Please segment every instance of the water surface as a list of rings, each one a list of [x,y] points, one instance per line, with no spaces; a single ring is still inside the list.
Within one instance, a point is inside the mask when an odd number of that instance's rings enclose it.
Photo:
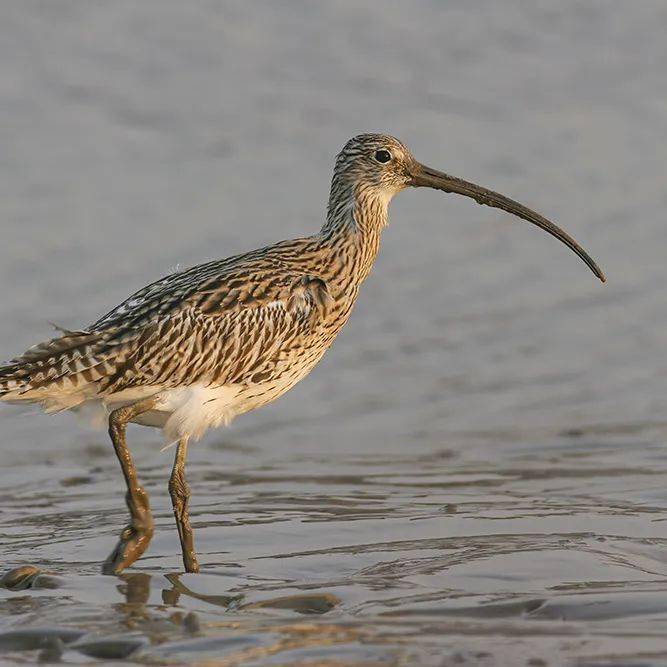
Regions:
[[[67,415],[50,418],[3,408],[0,438],[0,564],[4,570],[31,563],[56,577],[52,587],[0,592],[0,661],[30,663],[58,635],[67,645],[62,660],[77,664],[119,658],[130,663],[248,665],[667,665],[667,430],[664,350],[667,345],[665,135],[667,131],[667,9],[662,2],[335,2],[29,2],[1,2],[0,83],[1,356],[9,357],[51,334],[50,320],[71,328],[82,327],[144,284],[174,269],[316,230],[322,223],[333,156],[350,135],[377,129],[400,135],[421,161],[517,197],[561,223],[599,260],[610,281],[602,287],[577,258],[546,235],[493,210],[435,192],[406,192],[394,202],[380,257],[348,326],[320,366],[287,397],[191,447],[188,470],[201,575],[183,575],[167,490],[172,452],[161,453],[158,433],[131,428],[132,451],[156,513],[157,531],[148,554],[121,577],[103,577],[98,570],[126,520],[121,475],[105,434],[85,429]]]

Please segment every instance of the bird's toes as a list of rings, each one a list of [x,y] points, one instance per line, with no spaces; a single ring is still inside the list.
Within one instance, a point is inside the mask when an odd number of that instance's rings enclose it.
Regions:
[[[113,575],[118,574],[124,569],[130,565],[142,555],[148,546],[153,534],[152,521],[150,525],[130,525],[124,528],[117,544],[102,566],[102,573],[108,575]]]

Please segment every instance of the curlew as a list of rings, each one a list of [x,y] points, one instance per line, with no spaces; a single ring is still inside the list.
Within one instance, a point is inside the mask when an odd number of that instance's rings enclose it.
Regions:
[[[184,473],[188,443],[201,437],[207,429],[228,423],[236,416],[262,406],[282,395],[310,372],[347,321],[363,281],[367,278],[379,249],[381,232],[386,225],[391,198],[406,187],[427,187],[472,198],[478,203],[504,210],[545,230],[573,250],[603,282],[605,276],[588,254],[567,233],[534,211],[500,194],[420,164],[399,140],[383,134],[362,134],[348,141],[336,159],[326,219],[319,233],[184,270],[147,285],[84,330],[61,330],[58,337],[37,345],[0,368],[0,400],[41,404],[47,413],[95,407],[108,419],[109,433],[125,479],[130,520],[103,566],[103,573],[116,574],[133,563],[146,550],[154,530],[147,494],[140,484],[126,441],[126,425],[131,422],[161,428],[168,442],[176,445],[175,459],[168,486],[180,540],[185,571],[199,571],[188,512],[190,494]]]

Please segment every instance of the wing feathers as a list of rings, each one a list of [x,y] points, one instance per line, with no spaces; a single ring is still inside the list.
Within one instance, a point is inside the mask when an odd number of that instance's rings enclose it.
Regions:
[[[154,324],[151,333],[134,342],[132,354],[116,374],[105,379],[103,386],[108,393],[141,384],[153,384],[170,387],[204,381],[213,385],[230,384],[249,381],[250,376],[259,373],[268,378],[276,368],[285,342],[307,333],[324,317],[333,300],[323,279],[308,275],[283,275],[280,280],[258,286],[249,284],[242,289],[219,283],[217,292],[210,283],[204,292],[198,291],[176,312]]]
[[[96,394],[110,394],[132,387],[151,385],[170,387],[201,382],[218,385],[251,381],[251,377],[266,379],[280,371],[279,365],[284,359],[285,346],[312,332],[325,317],[333,301],[326,282],[316,275],[305,274],[277,259],[254,253],[232,262],[212,263],[158,281],[138,292],[86,330],[72,331],[60,328],[61,336],[35,346],[0,369],[0,398],[46,400],[52,391],[58,394],[77,391],[83,386],[93,387]]]

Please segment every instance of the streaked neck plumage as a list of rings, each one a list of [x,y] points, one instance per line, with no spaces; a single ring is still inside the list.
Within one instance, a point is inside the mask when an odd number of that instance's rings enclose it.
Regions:
[[[327,219],[319,234],[322,243],[333,253],[335,258],[341,265],[346,283],[358,285],[368,276],[378,252],[381,232],[387,224],[388,214],[388,206],[391,196],[386,190],[358,181],[353,181],[335,174],[332,184],[327,213]]]

